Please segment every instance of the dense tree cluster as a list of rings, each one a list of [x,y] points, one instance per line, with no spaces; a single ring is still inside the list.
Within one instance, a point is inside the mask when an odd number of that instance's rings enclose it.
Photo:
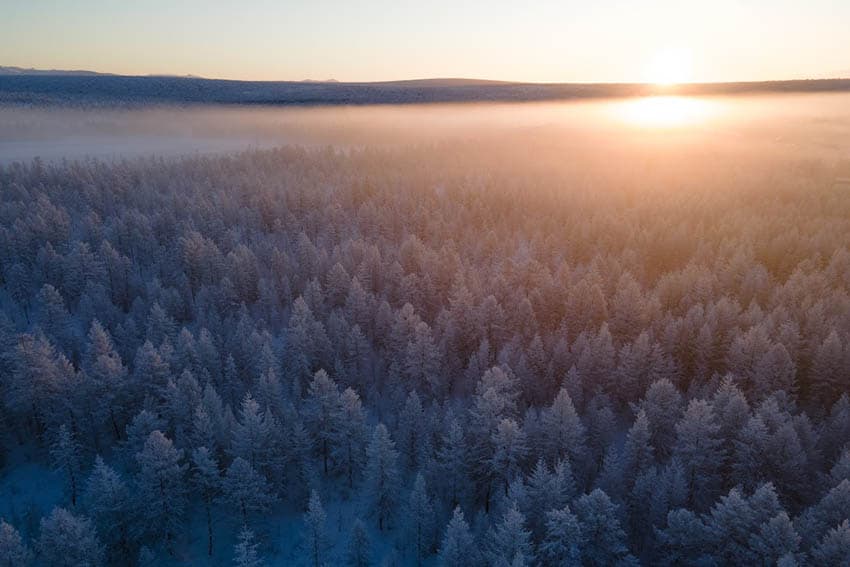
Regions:
[[[275,533],[267,524],[279,512],[299,525],[296,557],[306,565],[395,563],[455,565],[837,565],[850,563],[850,193],[832,185],[830,164],[661,151],[557,154],[531,142],[523,148],[459,143],[407,149],[284,149],[205,158],[13,165],[0,169],[0,383],[2,456],[10,468],[19,445],[32,446],[64,482],[65,500],[34,527],[6,517],[0,524],[0,564],[99,565],[154,564],[208,554],[245,567],[259,565]],[[330,509],[347,501],[357,501],[360,519],[343,528],[342,545],[333,542]],[[204,522],[203,541],[190,538],[189,517]],[[236,546],[223,551],[216,540],[222,532]]]

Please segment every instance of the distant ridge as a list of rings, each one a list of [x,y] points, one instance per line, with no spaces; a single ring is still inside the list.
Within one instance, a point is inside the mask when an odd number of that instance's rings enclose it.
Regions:
[[[33,105],[116,106],[164,104],[275,105],[352,105],[486,102],[527,102],[663,95],[719,95],[824,92],[850,92],[850,79],[836,79],[684,84],[667,87],[638,83],[530,83],[454,78],[441,78],[379,82],[293,81],[243,81],[167,76],[127,76],[103,74],[87,71],[39,71],[0,66],[0,103]]]
[[[0,75],[39,75],[62,76],[90,76],[109,75],[111,74],[85,70],[54,70],[56,69],[47,70],[9,66],[0,66]]]

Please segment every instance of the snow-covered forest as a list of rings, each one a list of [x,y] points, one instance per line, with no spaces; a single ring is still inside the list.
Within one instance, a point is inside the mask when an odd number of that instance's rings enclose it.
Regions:
[[[205,157],[9,164],[0,169],[0,565],[100,566],[113,565],[439,565],[443,566],[698,565],[849,565],[850,553],[850,195],[844,171],[832,161],[728,149],[575,142],[558,146],[531,130],[527,135],[398,147],[284,148]]]

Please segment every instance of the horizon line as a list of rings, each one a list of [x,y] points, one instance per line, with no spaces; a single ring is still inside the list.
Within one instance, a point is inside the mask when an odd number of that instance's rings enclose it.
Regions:
[[[703,81],[685,81],[664,85],[648,81],[532,81],[455,76],[441,76],[372,80],[339,80],[334,78],[322,79],[305,78],[301,79],[237,79],[189,74],[158,73],[138,74],[117,73],[87,69],[50,69],[9,65],[0,65],[0,77],[17,76],[43,76],[47,75],[64,76],[87,76],[91,77],[102,76],[110,77],[187,79],[245,83],[305,83],[355,85],[434,82],[443,81],[478,83],[488,83],[494,85],[536,85],[540,86],[553,85],[635,85],[652,86],[660,88],[690,85],[716,85],[800,82],[846,80],[850,79],[850,74],[818,77]]]

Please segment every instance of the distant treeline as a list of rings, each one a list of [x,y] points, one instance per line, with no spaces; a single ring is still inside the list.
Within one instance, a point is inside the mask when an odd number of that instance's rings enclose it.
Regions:
[[[18,74],[0,75],[0,103],[35,105],[95,105],[116,106],[154,104],[343,105],[487,102],[524,102],[642,96],[661,94],[710,95],[833,92],[850,91],[850,79],[808,80],[693,84],[661,87],[656,85],[635,83],[627,84],[598,83],[594,84],[565,83],[561,84],[519,83],[457,79],[436,79],[370,83],[238,81],[180,77],[146,76]]]

